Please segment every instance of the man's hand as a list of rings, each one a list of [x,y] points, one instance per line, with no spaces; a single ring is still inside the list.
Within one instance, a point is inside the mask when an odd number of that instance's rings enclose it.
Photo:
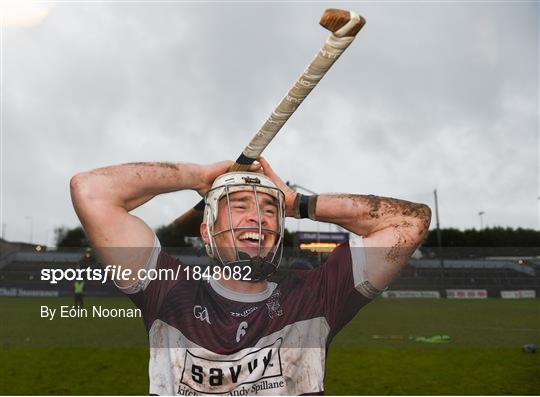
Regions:
[[[229,160],[207,165],[201,165],[201,171],[200,182],[195,189],[203,198],[210,189],[215,179],[219,176],[227,172],[234,163],[233,161]]]
[[[283,181],[273,170],[270,165],[264,157],[259,157],[258,160],[259,164],[259,168],[261,169],[263,174],[270,178],[276,185],[285,195],[285,210],[286,216],[293,217],[294,215],[294,202],[296,197],[298,193],[288,186]]]
[[[201,165],[200,178],[200,182],[195,189],[203,198],[210,189],[215,179],[221,175],[229,172],[230,167],[234,164],[234,161],[227,160],[216,163],[207,165]],[[249,172],[258,172],[261,168],[261,164],[257,163],[253,163],[249,168]]]

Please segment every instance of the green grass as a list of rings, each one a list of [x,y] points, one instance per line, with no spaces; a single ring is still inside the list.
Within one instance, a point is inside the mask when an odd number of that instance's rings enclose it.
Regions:
[[[367,394],[374,395],[531,395],[538,395],[540,391],[540,361],[537,355],[521,353],[519,349],[501,348],[446,348],[442,349],[386,348],[358,348],[356,349],[333,349],[329,355],[326,383],[326,393],[334,395]]]
[[[387,300],[379,299],[362,310],[334,341],[329,353],[325,385],[327,394],[348,394],[485,395],[525,395],[540,394],[540,353],[530,354],[521,352],[521,346],[526,343],[540,344],[540,300],[509,300],[493,299],[473,301],[441,300]],[[148,352],[144,327],[140,319],[40,319],[39,305],[71,305],[71,299],[55,298],[1,298],[0,303],[1,322],[0,331],[0,394],[120,394],[148,394]],[[429,336],[437,334],[451,335],[452,342],[441,345],[427,345],[414,342],[409,336]],[[86,299],[86,305],[101,305],[109,307],[133,307],[128,299]]]

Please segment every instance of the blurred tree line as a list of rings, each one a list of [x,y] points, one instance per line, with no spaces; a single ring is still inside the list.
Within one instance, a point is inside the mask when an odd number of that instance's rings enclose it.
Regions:
[[[74,247],[85,247],[89,246],[89,242],[81,226],[77,226],[77,227],[70,229],[63,227],[59,227],[55,229],[55,238],[57,248]],[[187,247],[192,245],[174,224],[160,226],[155,232],[163,246],[172,247]]]
[[[441,229],[441,242],[443,247],[540,247],[540,231],[529,229],[519,228],[515,229],[507,227],[493,227],[480,230],[472,229],[462,230],[451,228]],[[437,234],[436,230],[430,230],[423,244],[424,247],[437,247]]]
[[[85,247],[89,246],[89,242],[81,226],[70,229],[63,226],[62,227],[58,227],[54,229],[56,246],[59,248],[68,247]]]
[[[529,229],[520,228],[514,229],[512,228],[494,227],[480,230],[472,229],[462,230],[451,228],[441,229],[442,247],[540,247],[540,231]],[[57,247],[84,247],[90,245],[81,226],[73,228],[69,229],[62,227],[55,229],[56,243]],[[175,225],[171,224],[162,226],[156,229],[156,233],[162,245],[166,247],[183,247],[192,246],[192,244]],[[423,244],[423,247],[437,247],[437,237],[436,230],[430,230]],[[291,247],[296,246],[296,234],[285,229],[284,242],[285,247]]]
[[[55,240],[57,248],[76,247],[85,247],[89,246],[89,242],[81,226],[70,229],[63,227],[59,227],[55,229]],[[155,231],[160,243],[165,247],[189,247],[193,245],[188,237],[183,234],[175,224],[159,226]],[[284,242],[285,246],[291,247],[296,245],[296,238],[294,233],[292,233],[285,229]]]

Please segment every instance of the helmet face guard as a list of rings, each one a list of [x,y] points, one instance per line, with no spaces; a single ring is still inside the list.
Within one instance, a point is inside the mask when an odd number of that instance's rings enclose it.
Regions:
[[[211,190],[205,196],[204,222],[207,226],[208,240],[206,247],[208,255],[221,266],[232,267],[238,266],[243,270],[249,266],[250,274],[245,280],[254,282],[267,279],[279,266],[283,252],[284,220],[285,220],[284,195],[269,178],[261,174],[245,172],[233,172],[222,175],[215,180]],[[257,213],[257,225],[235,226],[233,223],[233,217],[231,205],[232,197],[236,192],[247,192],[252,194]],[[274,199],[276,206],[276,219],[275,230],[263,226],[260,199],[261,195],[269,195]],[[258,243],[256,254],[244,252],[237,242],[237,238],[243,230],[257,235]],[[225,222],[228,226],[222,230],[215,230],[215,226],[219,213],[218,207],[221,200],[226,200],[225,208],[227,212]],[[233,247],[219,247],[216,242],[216,237],[224,236],[230,234]],[[274,243],[270,248],[263,245],[264,239],[270,236],[274,236]]]

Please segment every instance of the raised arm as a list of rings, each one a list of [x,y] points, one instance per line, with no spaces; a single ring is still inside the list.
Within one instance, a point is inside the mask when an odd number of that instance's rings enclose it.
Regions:
[[[318,196],[315,211],[315,220],[336,224],[358,235],[363,237],[363,244],[366,249],[367,278],[375,288],[382,289],[388,285],[406,263],[415,250],[422,242],[428,230],[431,218],[431,209],[426,205],[397,199],[367,195],[339,194],[323,194]],[[297,193],[284,184],[265,159],[261,157],[260,162],[265,173],[285,192],[287,216],[294,216],[294,204]]]
[[[190,164],[152,163],[133,163],[96,169],[75,175],[71,180],[70,185],[73,205],[92,246],[105,264],[118,264],[131,268],[134,273],[147,263],[155,238],[152,230],[142,219],[128,213],[159,194],[188,189],[196,190],[202,195],[209,189],[213,180],[228,169],[232,162],[225,161],[207,166]],[[120,287],[129,285],[133,282],[117,280]]]
[[[375,288],[380,289],[386,288],[422,242],[428,230],[431,217],[431,210],[427,205],[391,198],[368,195],[322,195],[318,197],[316,209],[316,220],[337,224],[358,235],[362,236],[366,254],[366,277]],[[359,248],[351,247],[352,251]]]

